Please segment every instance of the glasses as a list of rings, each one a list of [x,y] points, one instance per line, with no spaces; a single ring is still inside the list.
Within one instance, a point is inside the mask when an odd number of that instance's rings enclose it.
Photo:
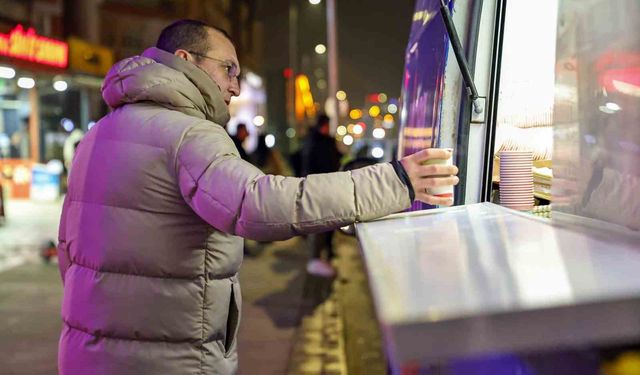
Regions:
[[[204,58],[219,62],[223,64],[222,66],[225,68],[229,79],[239,78],[240,74],[240,69],[235,63],[225,60],[212,57],[206,55],[191,51],[186,51],[194,55]]]

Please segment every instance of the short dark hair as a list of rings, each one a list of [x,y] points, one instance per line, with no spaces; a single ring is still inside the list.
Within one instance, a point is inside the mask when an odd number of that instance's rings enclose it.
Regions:
[[[211,47],[208,40],[209,30],[214,30],[219,32],[224,35],[227,39],[233,43],[229,34],[224,30],[218,27],[210,25],[200,21],[188,19],[184,19],[173,22],[162,30],[155,47],[174,54],[177,49],[182,49],[200,54],[205,54],[209,51]]]
[[[325,114],[319,114],[317,118],[316,125],[316,127],[320,128],[322,126],[330,123],[330,118]]]

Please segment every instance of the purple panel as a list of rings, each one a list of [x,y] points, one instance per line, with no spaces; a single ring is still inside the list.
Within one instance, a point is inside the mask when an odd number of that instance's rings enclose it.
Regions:
[[[449,42],[445,27],[439,10],[440,0],[417,0],[408,46],[405,55],[405,67],[402,88],[401,130],[399,134],[399,157],[409,155],[425,148],[438,146],[440,127],[443,89]],[[419,202],[415,202],[410,209],[412,211],[433,208],[433,206]],[[453,0],[448,4],[451,10],[453,7]]]

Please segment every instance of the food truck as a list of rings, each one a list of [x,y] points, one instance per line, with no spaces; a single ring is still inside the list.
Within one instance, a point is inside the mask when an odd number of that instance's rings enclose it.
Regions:
[[[461,169],[453,207],[441,208],[415,203],[409,211],[355,226],[388,368],[395,374],[619,374],[638,369],[640,341],[640,91],[640,2],[633,0],[551,0],[529,1],[483,0],[417,0],[407,49],[402,89],[398,158],[426,147],[454,148],[454,162]]]

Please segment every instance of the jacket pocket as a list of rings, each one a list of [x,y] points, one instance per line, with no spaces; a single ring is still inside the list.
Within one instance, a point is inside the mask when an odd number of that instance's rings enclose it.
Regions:
[[[237,283],[231,282],[231,294],[230,298],[228,315],[226,327],[226,332],[224,345],[225,349],[225,357],[230,355],[234,351],[236,344],[239,325],[239,316],[240,318],[239,305],[237,298],[239,297],[239,293],[236,293],[235,287]]]

